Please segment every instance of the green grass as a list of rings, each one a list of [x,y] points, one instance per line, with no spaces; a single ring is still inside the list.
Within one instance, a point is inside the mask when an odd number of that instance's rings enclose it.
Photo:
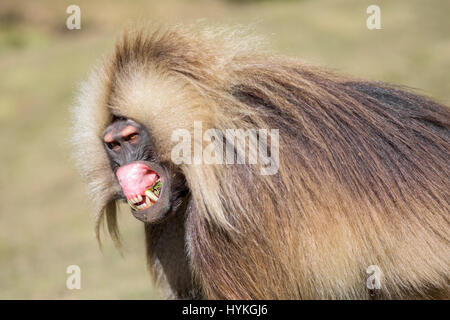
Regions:
[[[137,20],[164,23],[192,22],[202,18],[214,23],[235,24],[251,24],[256,32],[267,37],[273,49],[353,76],[408,85],[446,104],[450,103],[450,21],[448,17],[450,2],[414,0],[380,1],[351,0],[345,1],[214,1],[208,0],[111,2],[107,1],[78,1],[82,12],[82,30],[65,31],[66,8],[72,1],[6,1],[0,4],[0,208],[0,299],[79,299],[102,298],[145,299],[161,297],[152,285],[146,269],[142,223],[131,217],[127,209],[120,214],[125,256],[121,257],[106,237],[102,253],[97,246],[93,233],[92,205],[87,201],[84,187],[72,163],[68,138],[70,122],[69,111],[78,84],[101,56],[112,49],[115,37],[129,23]],[[365,8],[375,2],[381,6],[382,30],[370,31],[365,28]],[[82,271],[82,289],[70,291],[65,288],[67,265],[78,264]]]

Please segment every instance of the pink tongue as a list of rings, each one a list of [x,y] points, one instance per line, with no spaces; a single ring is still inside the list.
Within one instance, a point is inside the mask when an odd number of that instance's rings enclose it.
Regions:
[[[154,185],[158,178],[158,175],[147,166],[141,163],[134,162],[123,166],[118,169],[116,174],[120,184],[126,197],[130,199],[134,198],[139,195],[143,195],[147,189]]]

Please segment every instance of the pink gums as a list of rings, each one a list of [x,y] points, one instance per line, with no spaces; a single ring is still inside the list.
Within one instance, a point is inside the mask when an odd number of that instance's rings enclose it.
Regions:
[[[120,184],[127,199],[132,199],[140,195],[144,195],[146,190],[154,185],[158,179],[158,175],[147,166],[144,164],[135,162],[123,166],[118,169],[116,174]]]

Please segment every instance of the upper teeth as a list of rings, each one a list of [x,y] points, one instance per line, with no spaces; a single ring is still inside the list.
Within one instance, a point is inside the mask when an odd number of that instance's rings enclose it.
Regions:
[[[129,201],[127,202],[132,202],[130,203],[134,204],[138,203],[142,201],[142,196],[140,195],[135,197],[127,200]]]

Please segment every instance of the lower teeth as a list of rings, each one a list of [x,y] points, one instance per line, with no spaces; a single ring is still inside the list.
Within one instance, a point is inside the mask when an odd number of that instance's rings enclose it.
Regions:
[[[158,198],[152,191],[148,190],[145,193],[145,195],[153,201],[155,202],[159,199]]]

